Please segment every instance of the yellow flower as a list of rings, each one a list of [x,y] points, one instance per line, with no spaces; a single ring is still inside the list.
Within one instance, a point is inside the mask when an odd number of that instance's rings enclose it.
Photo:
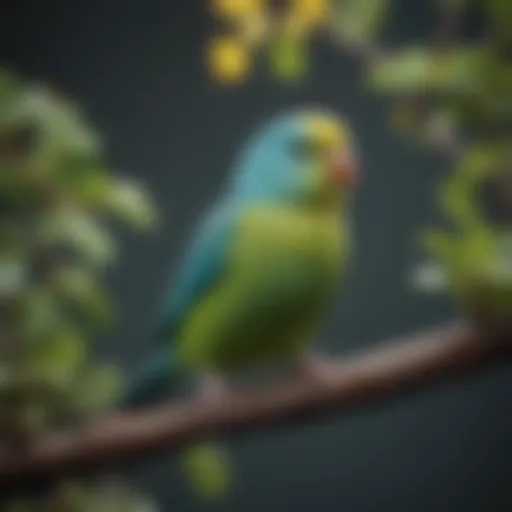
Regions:
[[[242,81],[247,75],[249,70],[251,57],[251,48],[235,37],[219,37],[212,40],[208,48],[208,63],[210,71],[217,80],[223,83],[237,83]]]
[[[298,21],[310,25],[325,21],[330,11],[331,4],[331,0],[293,0],[291,9],[292,17]]]
[[[234,17],[252,17],[256,15],[260,15],[262,11],[262,0],[213,0],[213,10],[215,14],[223,16]]]

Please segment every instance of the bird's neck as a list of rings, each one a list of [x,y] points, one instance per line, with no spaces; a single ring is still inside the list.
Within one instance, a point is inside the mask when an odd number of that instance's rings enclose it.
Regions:
[[[323,194],[321,194],[300,198],[292,202],[294,207],[306,212],[323,216],[333,215],[338,216],[342,213],[346,212],[348,205],[348,198],[336,191],[332,192],[332,193],[328,191]]]
[[[230,202],[238,203],[246,207],[251,205],[258,207],[266,205],[271,208],[286,209],[291,209],[305,214],[316,215],[323,217],[334,216],[338,217],[348,212],[349,204],[349,199],[348,194],[342,194],[338,191],[331,193],[285,197],[278,195],[274,197],[261,197],[257,195],[252,197],[236,195],[229,195],[224,199]]]
[[[301,216],[307,217],[311,219],[317,219],[320,221],[328,221],[329,219],[336,221],[343,217],[345,212],[345,208],[343,204],[338,201],[337,202],[331,201],[319,201],[315,202],[311,201],[303,201],[295,200],[281,201],[272,201],[264,202],[262,206],[266,205],[272,210],[276,209],[281,211],[286,210],[297,213]],[[261,207],[262,203],[257,201],[256,206]]]

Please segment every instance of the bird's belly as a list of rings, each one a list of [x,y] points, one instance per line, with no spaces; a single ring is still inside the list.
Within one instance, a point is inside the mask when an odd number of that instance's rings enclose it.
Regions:
[[[244,277],[234,275],[227,279],[201,302],[188,319],[180,337],[183,354],[191,366],[208,366],[227,369],[245,364],[284,357],[302,347],[333,292],[333,274],[317,271],[305,275],[300,265],[289,262],[286,266],[267,267],[265,271],[258,269]]]
[[[251,232],[246,230],[247,239],[234,248],[232,263],[222,282],[208,294],[189,317],[180,337],[183,357],[193,366],[209,366],[217,368],[231,368],[246,364],[288,357],[302,347],[310,335],[333,296],[339,276],[340,261],[337,252],[328,248],[308,243],[302,238],[283,237],[271,230],[267,236],[251,237]]]

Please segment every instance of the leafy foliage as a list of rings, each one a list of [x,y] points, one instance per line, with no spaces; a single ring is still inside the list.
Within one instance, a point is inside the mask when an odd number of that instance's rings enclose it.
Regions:
[[[482,76],[483,61],[486,57],[485,53],[482,48],[465,46],[448,49],[442,52],[420,46],[418,47],[411,46],[399,51],[379,61],[373,66],[370,76],[371,83],[382,90],[397,94],[408,94],[420,91],[433,92],[449,95],[454,93],[463,94],[470,94],[478,90]]]
[[[393,116],[394,124],[410,135],[457,153],[457,161],[452,171],[442,180],[437,193],[438,205],[447,222],[448,227],[426,230],[421,237],[421,242],[430,260],[416,272],[416,283],[424,290],[450,290],[458,302],[473,314],[494,320],[509,319],[512,308],[512,266],[510,210],[512,199],[512,173],[510,155],[512,100],[512,68],[507,58],[510,47],[509,35],[512,31],[511,2],[498,0],[487,2],[476,2],[488,15],[480,36],[469,43],[458,42],[455,35],[441,45],[424,44],[397,50],[371,63],[368,75],[368,84],[397,101]],[[489,183],[494,183],[494,203],[505,195],[509,212],[502,212],[502,223],[488,217],[482,198],[482,192]],[[459,10],[460,17],[466,2],[451,2],[444,5],[444,9]]]
[[[462,157],[456,170],[443,181],[439,189],[439,205],[453,226],[452,231],[430,230],[424,233],[422,239],[423,245],[430,255],[441,262],[450,287],[457,298],[475,313],[493,315],[508,316],[512,307],[512,255],[510,244],[512,230],[510,226],[498,226],[487,220],[479,203],[478,192],[483,181],[499,169],[499,151],[487,148],[471,149]]]
[[[4,70],[0,70],[0,442],[5,445],[20,446],[50,429],[86,421],[93,415],[103,414],[115,404],[122,385],[121,375],[115,367],[91,361],[89,343],[94,329],[104,325],[112,317],[112,304],[102,284],[102,277],[107,266],[114,261],[118,250],[111,229],[112,221],[118,220],[140,230],[155,226],[158,218],[148,195],[141,186],[109,172],[101,143],[78,106],[58,96],[47,88],[31,86]],[[135,501],[127,502],[129,494],[120,495],[74,486],[65,486],[58,491],[59,498],[70,504],[56,510],[143,510]],[[52,504],[43,506],[38,502],[14,503],[9,510],[54,510]]]

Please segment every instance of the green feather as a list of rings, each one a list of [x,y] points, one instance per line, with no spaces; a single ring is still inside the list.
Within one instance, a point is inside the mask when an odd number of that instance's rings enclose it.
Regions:
[[[228,263],[221,278],[188,315],[179,334],[177,348],[182,362],[199,372],[212,368],[230,371],[242,366],[289,358],[302,349],[310,336],[322,321],[338,289],[349,252],[348,228],[334,205],[326,211],[267,206],[250,209],[241,220],[239,233],[228,257]]]

